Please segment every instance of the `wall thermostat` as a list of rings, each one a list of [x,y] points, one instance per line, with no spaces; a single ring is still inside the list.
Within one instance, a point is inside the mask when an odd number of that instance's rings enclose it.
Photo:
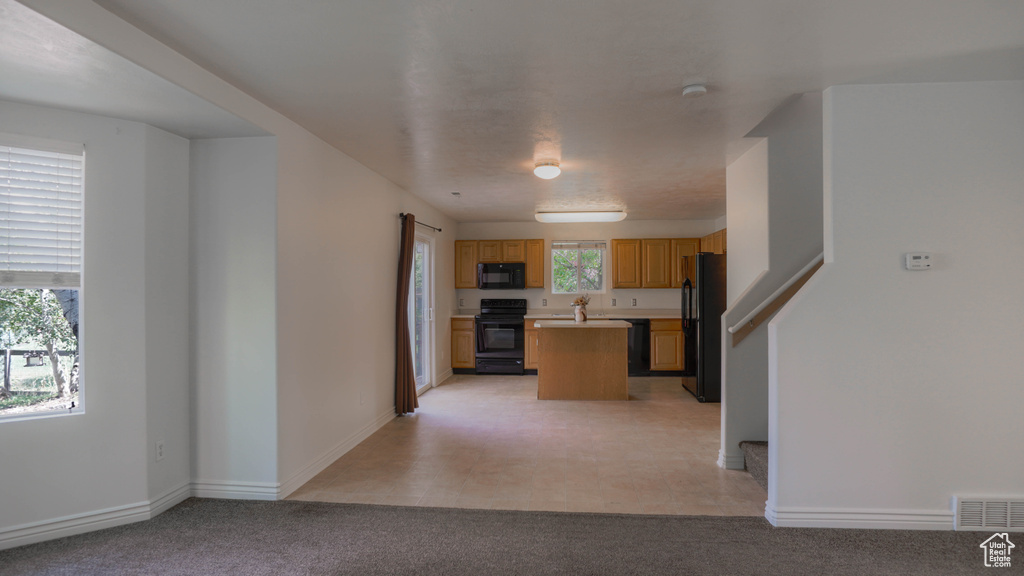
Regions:
[[[932,254],[925,252],[906,253],[906,266],[907,270],[928,270],[932,268]]]

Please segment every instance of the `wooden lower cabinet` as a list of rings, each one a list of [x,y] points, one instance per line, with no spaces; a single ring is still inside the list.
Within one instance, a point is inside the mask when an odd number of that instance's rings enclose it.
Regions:
[[[683,370],[685,364],[684,359],[684,347],[681,320],[652,319],[650,325],[651,371],[676,371]]]
[[[529,370],[538,370],[538,359],[539,329],[535,328],[534,320],[527,320],[525,324],[525,352],[524,369]]]
[[[475,368],[475,319],[453,318],[451,322],[451,342],[452,368]]]

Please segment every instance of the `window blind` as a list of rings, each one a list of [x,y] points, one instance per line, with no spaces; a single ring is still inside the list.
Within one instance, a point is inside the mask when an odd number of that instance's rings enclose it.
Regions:
[[[589,249],[606,249],[606,242],[604,241],[590,240],[592,241],[553,241],[551,245],[552,249],[560,250]]]
[[[78,286],[80,282],[82,236],[83,154],[0,145],[0,286],[25,287],[47,287]]]

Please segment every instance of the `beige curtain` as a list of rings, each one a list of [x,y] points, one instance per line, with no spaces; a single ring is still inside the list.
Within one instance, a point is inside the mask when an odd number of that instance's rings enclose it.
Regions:
[[[416,386],[409,326],[408,304],[413,258],[415,231],[415,216],[407,213],[402,220],[401,239],[398,272],[396,311],[396,366],[395,389],[395,410],[398,415],[412,413],[418,406],[416,395]]]

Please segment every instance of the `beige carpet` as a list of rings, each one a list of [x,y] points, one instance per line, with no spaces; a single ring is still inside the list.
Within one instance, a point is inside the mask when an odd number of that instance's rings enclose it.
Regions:
[[[150,521],[0,552],[0,572],[6,576],[25,575],[203,575],[287,576],[292,575],[530,575],[781,575],[785,576],[1017,574],[1021,569],[985,569],[979,544],[991,534],[964,532],[776,529],[760,518],[621,515],[451,509],[324,503],[232,501],[191,499]]]

